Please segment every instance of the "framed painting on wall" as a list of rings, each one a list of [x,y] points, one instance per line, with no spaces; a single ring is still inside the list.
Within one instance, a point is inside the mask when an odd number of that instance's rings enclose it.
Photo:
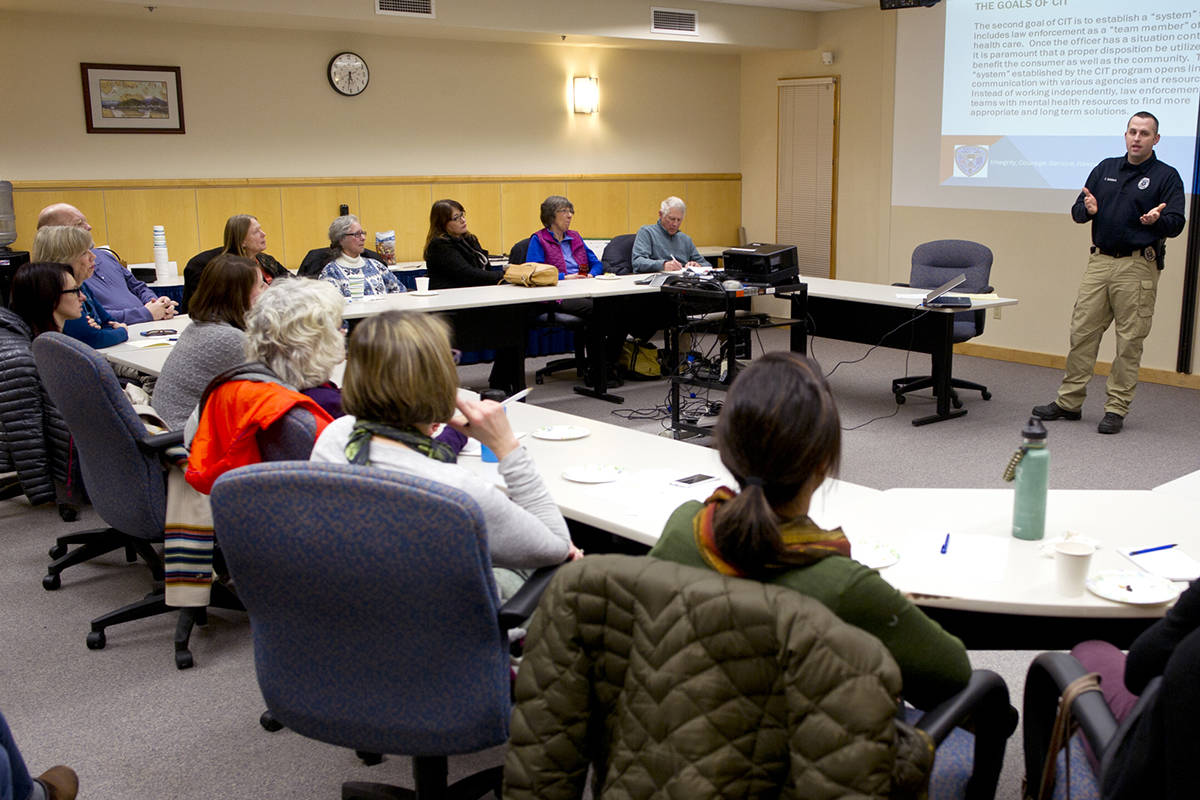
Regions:
[[[87,133],[185,133],[180,67],[80,63]]]

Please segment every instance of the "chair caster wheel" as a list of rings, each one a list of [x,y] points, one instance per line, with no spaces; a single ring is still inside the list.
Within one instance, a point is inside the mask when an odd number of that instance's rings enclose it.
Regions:
[[[963,402],[956,395],[950,399],[952,404],[955,409],[961,409],[963,406]]]
[[[88,649],[95,650],[99,650],[104,648],[106,644],[106,636],[104,631],[92,631],[87,634],[86,641]]]
[[[360,751],[355,751],[358,758],[362,761],[365,766],[374,766],[379,764],[382,762],[383,758],[382,754]]]
[[[58,559],[67,554],[67,546],[64,544],[56,544],[49,549],[48,554],[51,559]]]
[[[897,405],[903,405],[906,401],[906,397],[902,394],[895,394],[895,400]]]
[[[992,394],[987,390],[981,392],[981,396],[983,400],[987,401],[992,398]]]
[[[193,668],[194,662],[193,657],[190,651],[184,650],[175,651],[174,659],[177,669],[182,670]]]
[[[542,385],[544,382],[544,377],[542,376],[535,376],[535,383],[538,385]]]
[[[277,721],[269,711],[265,711],[260,717],[259,723],[267,732],[276,732],[283,729],[283,725]]]
[[[42,580],[42,585],[45,590],[52,591],[59,589],[61,585],[61,578],[59,574],[46,574]]]
[[[63,522],[73,522],[78,520],[78,510],[75,506],[63,504],[58,506],[58,512]]]

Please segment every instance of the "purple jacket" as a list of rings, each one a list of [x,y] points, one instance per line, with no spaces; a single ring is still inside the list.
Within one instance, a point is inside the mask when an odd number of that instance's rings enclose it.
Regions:
[[[539,262],[554,265],[562,276],[569,274],[569,268],[564,258],[561,245],[548,228],[544,228],[532,235],[526,257],[528,262]],[[567,230],[565,237],[570,240],[572,256],[576,261],[579,273],[596,275],[603,272],[602,264],[584,243],[582,237],[577,231]]]

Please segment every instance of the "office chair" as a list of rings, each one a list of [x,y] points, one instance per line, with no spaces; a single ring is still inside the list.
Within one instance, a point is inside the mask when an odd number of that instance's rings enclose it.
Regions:
[[[925,289],[934,289],[959,274],[966,274],[966,281],[958,287],[957,292],[986,293],[994,291],[989,282],[993,258],[992,251],[984,245],[969,241],[948,239],[932,241],[917,246],[913,251],[910,281],[893,285]],[[961,312],[954,314],[953,341],[956,345],[983,334],[986,314],[983,310]],[[934,388],[933,376],[906,376],[892,380],[892,391],[898,404],[904,403],[906,393]],[[986,386],[957,378],[951,378],[951,402],[955,408],[962,408],[962,402],[954,389],[978,390],[984,400],[991,400],[991,395]]]
[[[582,377],[586,364],[585,333],[586,321],[579,316],[558,311],[555,303],[543,303],[533,318],[533,324],[530,334],[529,351],[535,353],[549,352],[551,348],[541,340],[554,335],[562,328],[571,333],[574,356],[566,358],[551,360],[535,372],[535,384],[543,384],[545,376],[562,370],[575,369],[577,377]],[[529,242],[527,237],[513,245],[509,252],[509,263],[514,264],[525,263]]]
[[[1023,709],[1023,734],[1028,794],[1035,799],[1044,776],[1057,798],[1063,790],[1063,776],[1069,764],[1071,800],[1094,798],[1156,797],[1165,800],[1181,800],[1195,796],[1195,779],[1187,759],[1194,756],[1195,728],[1197,716],[1195,678],[1200,656],[1200,630],[1185,635],[1167,659],[1163,673],[1151,680],[1128,715],[1119,724],[1099,691],[1085,691],[1076,697],[1070,708],[1074,722],[1099,761],[1100,771],[1097,775],[1084,755],[1079,736],[1073,737],[1050,765],[1046,763],[1061,694],[1070,683],[1086,674],[1086,669],[1070,654],[1045,652],[1034,659],[1027,673]],[[1155,764],[1141,762],[1148,757],[1158,759]]]
[[[632,258],[632,250],[637,234],[622,234],[611,239],[605,249],[601,259],[605,271],[620,275],[624,275],[633,273]]]
[[[94,508],[109,528],[60,538],[50,556],[61,555],[50,566],[42,584],[47,589],[59,588],[61,571],[72,564],[123,547],[130,562],[139,554],[150,568],[156,589],[143,599],[94,619],[86,641],[90,649],[104,648],[106,627],[172,611],[164,604],[162,586],[162,561],[152,545],[162,541],[166,506],[165,472],[161,456],[167,448],[182,443],[182,431],[150,435],[130,404],[109,364],[94,349],[60,333],[48,332],[34,339],[33,353],[46,390],[71,430],[79,455],[81,471]],[[80,547],[63,555],[67,543],[82,542]]]
[[[482,513],[470,497],[456,488],[401,473],[357,466],[307,462],[275,462],[238,468],[218,478],[211,493],[214,518],[234,581],[252,621],[257,678],[270,714],[281,724],[305,736],[366,753],[411,754],[416,792],[362,783],[344,783],[343,798],[424,797],[478,797],[499,787],[500,767],[485,770],[446,788],[448,755],[473,752],[503,743],[508,735],[510,680],[507,627],[514,618],[500,614]]]
[[[652,558],[601,554],[560,567],[532,619],[516,684],[510,745],[505,764],[505,799],[580,798],[590,769],[595,797],[697,796],[882,797],[922,787],[933,761],[933,743],[942,741],[967,716],[975,721],[974,765],[964,793],[967,798],[993,798],[1007,740],[1017,724],[1004,681],[994,673],[976,670],[965,690],[923,716],[914,729],[896,718],[901,672],[879,640],[837,618],[819,602],[792,590]]]

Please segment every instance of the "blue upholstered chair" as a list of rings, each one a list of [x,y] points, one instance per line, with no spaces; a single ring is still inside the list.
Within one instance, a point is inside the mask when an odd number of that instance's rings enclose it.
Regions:
[[[369,753],[413,755],[417,797],[444,796],[448,755],[473,752],[506,742],[510,707],[509,663],[506,632],[498,621],[499,608],[482,514],[470,497],[455,488],[400,473],[356,466],[303,462],[273,462],[239,468],[217,479],[212,494],[214,520],[234,582],[251,618],[257,676],[269,713],[281,724],[307,737]],[[463,779],[450,788],[450,797],[477,797],[499,787],[499,766]],[[370,784],[346,783],[342,798],[408,796]]]
[[[38,336],[33,343],[34,356],[45,388],[69,427],[79,453],[80,467],[94,509],[110,528],[62,537],[51,552],[52,562],[42,585],[48,589],[59,588],[61,571],[72,564],[124,547],[131,562],[136,552],[150,567],[156,590],[142,599],[93,620],[86,644],[94,650],[105,647],[105,627],[172,611],[162,600],[162,561],[151,544],[162,541],[166,506],[165,474],[160,455],[167,447],[181,443],[182,432],[151,435],[135,412],[110,366],[96,350],[60,333],[50,332]],[[80,543],[79,547],[67,553],[69,544]]]
[[[966,280],[955,291],[974,293],[987,293],[994,290],[989,284],[993,255],[988,247],[971,241],[947,239],[928,242],[917,246],[913,252],[909,283],[896,285],[925,289],[936,288],[959,274],[966,274]],[[957,344],[982,335],[987,314],[983,310],[956,312],[954,321],[953,342]],[[898,403],[904,403],[904,394],[934,387],[932,376],[906,376],[892,380],[892,390]],[[978,390],[984,400],[989,400],[991,395],[986,386],[952,377],[951,384],[951,401],[955,408],[961,408],[962,403],[954,389]]]

